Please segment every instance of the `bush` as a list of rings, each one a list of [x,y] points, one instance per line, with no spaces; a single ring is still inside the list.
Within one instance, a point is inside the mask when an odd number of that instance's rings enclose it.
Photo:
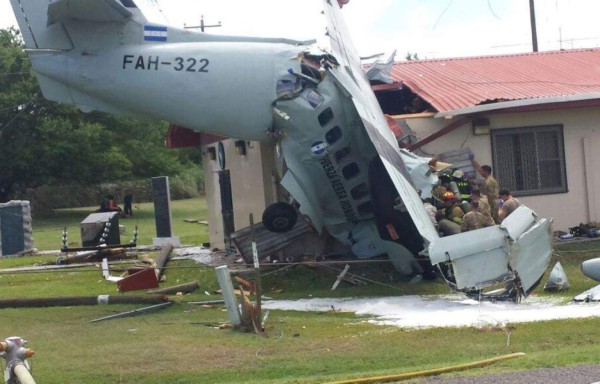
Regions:
[[[58,186],[43,186],[36,189],[29,189],[15,198],[30,201],[33,213],[44,213],[53,209],[98,206],[105,195],[113,195],[117,204],[122,205],[124,196],[130,191],[133,195],[133,203],[148,202],[152,201],[152,187],[151,179],[140,179],[142,180],[125,181],[87,186],[70,185]],[[203,170],[199,167],[189,167],[185,172],[177,176],[170,177],[169,181],[172,201],[202,196],[204,192],[204,179]]]

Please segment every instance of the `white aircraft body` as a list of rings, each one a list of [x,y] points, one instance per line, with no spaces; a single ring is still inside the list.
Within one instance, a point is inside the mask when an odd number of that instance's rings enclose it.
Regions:
[[[339,241],[351,247],[357,257],[366,258],[387,253],[398,271],[408,276],[431,273],[431,264],[437,266],[450,286],[467,294],[514,299],[527,294],[542,277],[550,257],[550,220],[536,218],[532,210],[522,207],[498,226],[441,238],[427,215],[417,190],[427,180],[428,160],[400,150],[370,86],[342,18],[338,0],[323,0],[327,32],[331,40],[331,52],[314,53],[308,42],[279,39],[222,36],[190,31],[150,21],[146,16],[150,1],[130,0],[11,0],[30,59],[45,97],[51,100],[77,105],[82,111],[96,110],[136,117],[160,119],[198,131],[239,139],[278,142],[287,167],[282,184],[318,231],[325,229]],[[275,231],[287,231],[294,223],[295,207],[279,203],[266,209],[267,227]],[[417,262],[417,255],[428,256],[431,262]],[[499,285],[505,285],[501,290],[489,291]],[[404,159],[413,164],[407,169]]]

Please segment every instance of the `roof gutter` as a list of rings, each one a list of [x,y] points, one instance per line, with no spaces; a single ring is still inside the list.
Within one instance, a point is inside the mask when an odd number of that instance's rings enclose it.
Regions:
[[[551,97],[514,100],[480,105],[436,113],[434,117],[437,118],[445,117],[447,118],[456,116],[467,115],[504,109],[516,108],[537,105],[574,102],[590,100],[596,99],[600,99],[600,95],[599,91],[594,93],[572,95],[564,95]]]

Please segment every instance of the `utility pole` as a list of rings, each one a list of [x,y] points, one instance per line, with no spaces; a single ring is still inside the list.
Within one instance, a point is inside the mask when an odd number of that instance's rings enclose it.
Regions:
[[[532,35],[532,40],[533,52],[538,52],[537,34],[536,27],[535,11],[534,4],[534,0],[529,0],[530,16],[530,20]]]
[[[184,29],[200,28],[201,32],[205,32],[205,28],[216,27],[220,27],[222,26],[220,21],[219,20],[218,24],[210,25],[205,25],[203,15],[201,15],[201,19],[200,24],[199,26],[189,26],[189,27],[184,25]]]

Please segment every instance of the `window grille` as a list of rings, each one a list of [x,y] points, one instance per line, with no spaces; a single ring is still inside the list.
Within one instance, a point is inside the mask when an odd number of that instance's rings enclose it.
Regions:
[[[491,130],[491,134],[493,165],[493,172],[501,188],[508,188],[515,196],[547,194],[567,192],[567,183],[564,150],[563,129],[562,125],[553,125]]]

